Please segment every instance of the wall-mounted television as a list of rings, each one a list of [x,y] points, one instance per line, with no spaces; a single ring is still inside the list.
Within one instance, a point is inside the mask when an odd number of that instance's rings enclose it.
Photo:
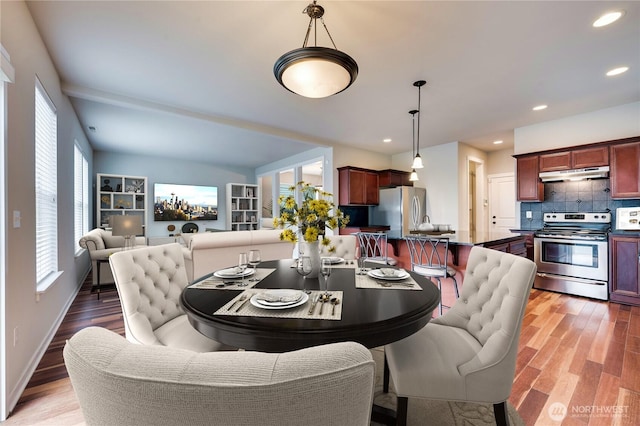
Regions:
[[[208,186],[154,183],[154,221],[176,221],[217,220],[218,216],[218,188],[214,186]]]

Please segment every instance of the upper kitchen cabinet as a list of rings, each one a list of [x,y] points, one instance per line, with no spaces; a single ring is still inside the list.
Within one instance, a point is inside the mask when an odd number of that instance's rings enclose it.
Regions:
[[[610,146],[610,172],[611,198],[640,198],[640,138],[636,138],[635,142],[616,144]]]
[[[343,167],[338,168],[339,174],[339,205],[379,205],[379,176],[377,171],[353,167]]]
[[[518,201],[544,201],[544,187],[539,178],[539,155],[526,155],[516,157],[517,161],[517,197]]]
[[[379,177],[379,188],[390,188],[400,186],[413,186],[413,182],[410,179],[410,173],[405,171],[396,170],[390,169],[378,171]]]
[[[539,155],[539,171],[542,172],[556,171],[605,166],[609,164],[609,151],[607,146],[601,146],[597,147],[593,147],[568,151],[556,152]]]

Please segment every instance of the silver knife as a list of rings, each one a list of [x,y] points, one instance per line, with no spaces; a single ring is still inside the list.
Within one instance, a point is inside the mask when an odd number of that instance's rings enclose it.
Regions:
[[[312,315],[316,305],[318,301],[320,296],[320,292],[318,292],[315,296],[313,300],[310,309],[309,307],[308,315]]]
[[[248,298],[242,302],[235,310],[236,313],[239,312],[240,308],[241,309],[248,301],[249,303],[250,297],[246,297]]]

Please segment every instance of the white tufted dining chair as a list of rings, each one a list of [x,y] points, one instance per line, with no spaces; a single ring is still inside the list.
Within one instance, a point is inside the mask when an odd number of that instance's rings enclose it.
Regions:
[[[335,252],[329,252],[327,247],[320,245],[320,257],[326,257],[333,256],[340,257],[346,260],[355,260],[356,256],[356,237],[353,235],[331,235],[327,237],[331,242],[331,245],[335,247]]]
[[[398,396],[398,425],[405,425],[407,416],[408,398],[493,403],[497,425],[508,425],[506,402],[511,392],[514,377],[519,336],[526,305],[536,272],[536,265],[528,259],[490,249],[474,246],[471,251],[460,297],[445,314],[433,320],[418,332],[404,339],[385,346],[385,375],[384,390],[388,391],[388,378],[390,374]]]
[[[179,243],[153,246],[118,252],[111,255],[109,259],[123,311],[126,339],[134,343],[149,345],[161,345],[201,352],[207,352],[225,349],[231,349],[197,332],[190,324],[180,304],[180,296],[182,291],[188,284],[182,247]]]
[[[262,426],[298,425],[313,426],[344,425],[369,426],[374,387],[375,365],[370,350],[355,342],[342,342],[283,353],[265,353],[248,351],[204,353],[158,346],[144,346],[132,344],[117,334],[103,328],[89,327],[81,330],[67,341],[63,351],[65,364],[87,425],[117,425]]]

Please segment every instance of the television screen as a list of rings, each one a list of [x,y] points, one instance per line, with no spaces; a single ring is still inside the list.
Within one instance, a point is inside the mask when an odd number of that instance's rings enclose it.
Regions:
[[[208,220],[217,220],[218,216],[218,187],[206,186],[154,183],[154,221],[185,221]]]

